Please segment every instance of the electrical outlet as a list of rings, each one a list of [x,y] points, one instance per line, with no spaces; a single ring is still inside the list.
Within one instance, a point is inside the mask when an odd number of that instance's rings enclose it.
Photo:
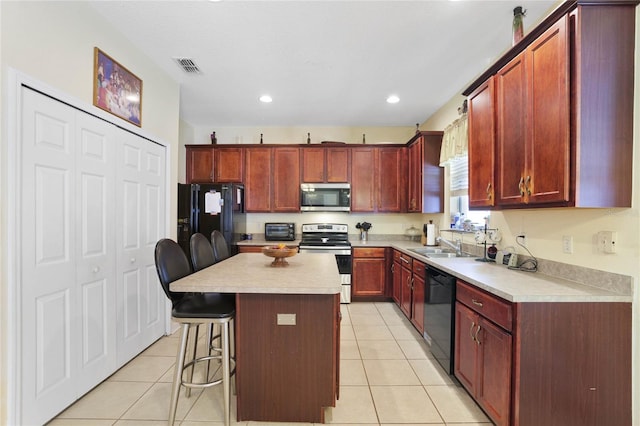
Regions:
[[[597,242],[598,250],[603,253],[616,253],[617,232],[613,231],[600,231],[597,235]]]
[[[527,241],[526,234],[522,233],[517,236],[516,241],[518,243],[522,246],[525,247],[527,246]]]
[[[563,236],[562,237],[562,249],[563,253],[568,254],[572,254],[573,252],[573,238],[574,237],[565,235]]]

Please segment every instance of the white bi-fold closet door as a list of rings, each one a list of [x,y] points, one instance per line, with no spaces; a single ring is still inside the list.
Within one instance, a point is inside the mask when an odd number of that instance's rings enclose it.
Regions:
[[[21,210],[19,245],[21,249],[20,287],[21,373],[21,424],[39,424],[47,421],[104,379],[162,335],[165,329],[166,302],[156,276],[153,255],[154,243],[164,235],[165,211],[165,148],[96,117],[23,86],[22,91],[21,141],[19,147],[21,176],[19,185]]]

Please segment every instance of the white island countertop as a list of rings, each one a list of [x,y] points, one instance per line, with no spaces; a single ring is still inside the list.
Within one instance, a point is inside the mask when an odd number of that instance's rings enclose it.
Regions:
[[[287,258],[288,266],[284,267],[271,267],[273,259],[260,253],[241,253],[174,282],[170,284],[171,291],[178,292],[254,293],[277,294],[339,294],[341,289],[339,274],[334,254],[319,254],[299,253],[292,257]]]

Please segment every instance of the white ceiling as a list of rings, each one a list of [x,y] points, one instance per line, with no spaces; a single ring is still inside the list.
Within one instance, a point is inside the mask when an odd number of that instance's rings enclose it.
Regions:
[[[558,2],[542,0],[392,1],[252,1],[227,0],[215,2],[203,0],[177,1],[90,1],[93,7],[181,85],[180,118],[195,126],[410,126],[425,120],[469,84],[511,45],[511,22],[515,5],[526,8],[525,32],[547,15]],[[186,74],[173,60],[177,57],[194,59],[202,74]],[[274,98],[271,104],[262,104],[257,99],[266,92]],[[391,106],[384,101],[391,93],[399,96],[400,102]]]

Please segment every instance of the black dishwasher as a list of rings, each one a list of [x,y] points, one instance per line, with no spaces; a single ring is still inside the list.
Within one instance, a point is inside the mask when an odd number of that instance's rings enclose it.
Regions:
[[[448,374],[453,375],[453,354],[454,332],[454,314],[456,279],[455,277],[430,266],[426,266],[425,285],[424,322],[424,338],[430,346],[431,352]]]

